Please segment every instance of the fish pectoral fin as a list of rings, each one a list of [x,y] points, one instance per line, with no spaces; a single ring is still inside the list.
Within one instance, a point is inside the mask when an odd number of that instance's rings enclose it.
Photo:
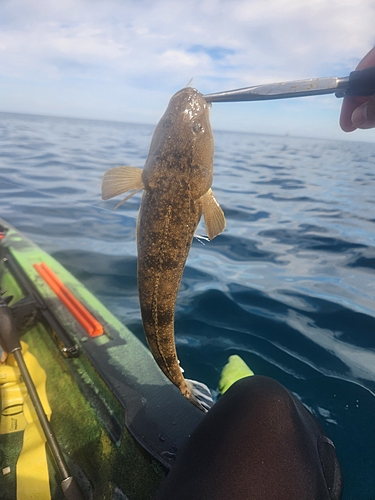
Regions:
[[[140,168],[128,166],[119,166],[111,169],[104,174],[102,181],[102,199],[105,200],[112,198],[128,191],[135,191],[129,195],[121,202],[116,207],[116,208],[131,197],[137,192],[144,188],[142,177],[143,170]]]
[[[115,210],[129,199],[142,189],[144,188],[142,187],[134,191],[127,196],[120,202],[115,206],[113,210]]]
[[[225,216],[211,189],[209,189],[205,195],[201,199],[205,225],[208,237],[211,240],[221,233],[225,229],[226,223]]]

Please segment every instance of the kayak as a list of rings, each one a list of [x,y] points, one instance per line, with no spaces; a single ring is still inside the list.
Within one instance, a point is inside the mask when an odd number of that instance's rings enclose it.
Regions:
[[[22,353],[37,390],[52,431],[66,464],[77,482],[83,498],[145,500],[153,497],[161,481],[175,461],[178,453],[205,414],[185,399],[180,392],[161,372],[149,351],[91,292],[51,256],[0,218],[0,289],[3,302],[12,312],[18,332],[21,336]],[[11,353],[0,365],[1,414],[0,427],[0,499],[65,499],[56,465],[56,458],[46,444],[17,363]]]

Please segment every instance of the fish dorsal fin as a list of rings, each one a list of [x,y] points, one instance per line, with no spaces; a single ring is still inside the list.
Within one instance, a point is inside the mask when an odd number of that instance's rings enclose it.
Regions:
[[[104,174],[102,181],[102,199],[106,200],[114,197],[129,191],[134,191],[121,202],[118,206],[135,194],[135,193],[144,188],[144,185],[142,179],[142,174],[143,170],[140,168],[128,166],[122,166],[120,167],[116,167],[111,169]]]
[[[207,234],[209,239],[211,240],[221,233],[225,229],[226,223],[225,216],[211,189],[209,189],[205,195],[201,199],[204,218]]]

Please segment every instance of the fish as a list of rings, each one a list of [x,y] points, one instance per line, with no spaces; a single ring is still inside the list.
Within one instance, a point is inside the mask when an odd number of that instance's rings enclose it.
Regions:
[[[102,182],[102,198],[106,200],[127,192],[131,192],[116,208],[126,201],[137,192],[143,190],[142,198],[137,223],[137,246],[138,258],[137,269],[138,289],[142,321],[145,334],[151,353],[162,371],[190,402],[203,411],[208,411],[198,383],[185,379],[177,357],[174,328],[175,306],[184,268],[197,226],[203,214],[208,239],[212,240],[224,230],[226,223],[224,214],[211,189],[213,177],[214,140],[209,117],[210,106],[196,88],[186,87],[173,95],[164,114],[157,125],[153,134],[148,155],[143,169],[129,166],[114,167],[104,174]]]

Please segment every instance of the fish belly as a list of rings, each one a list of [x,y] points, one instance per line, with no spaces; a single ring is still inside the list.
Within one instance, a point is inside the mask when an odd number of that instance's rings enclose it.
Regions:
[[[183,377],[177,358],[174,337],[174,317],[176,300],[185,264],[196,228],[201,216],[201,205],[186,197],[178,196],[174,200],[158,195],[156,191],[150,192],[146,191],[143,196],[138,225],[138,286],[142,320],[147,341],[154,358],[165,375],[188,397],[189,389]]]

